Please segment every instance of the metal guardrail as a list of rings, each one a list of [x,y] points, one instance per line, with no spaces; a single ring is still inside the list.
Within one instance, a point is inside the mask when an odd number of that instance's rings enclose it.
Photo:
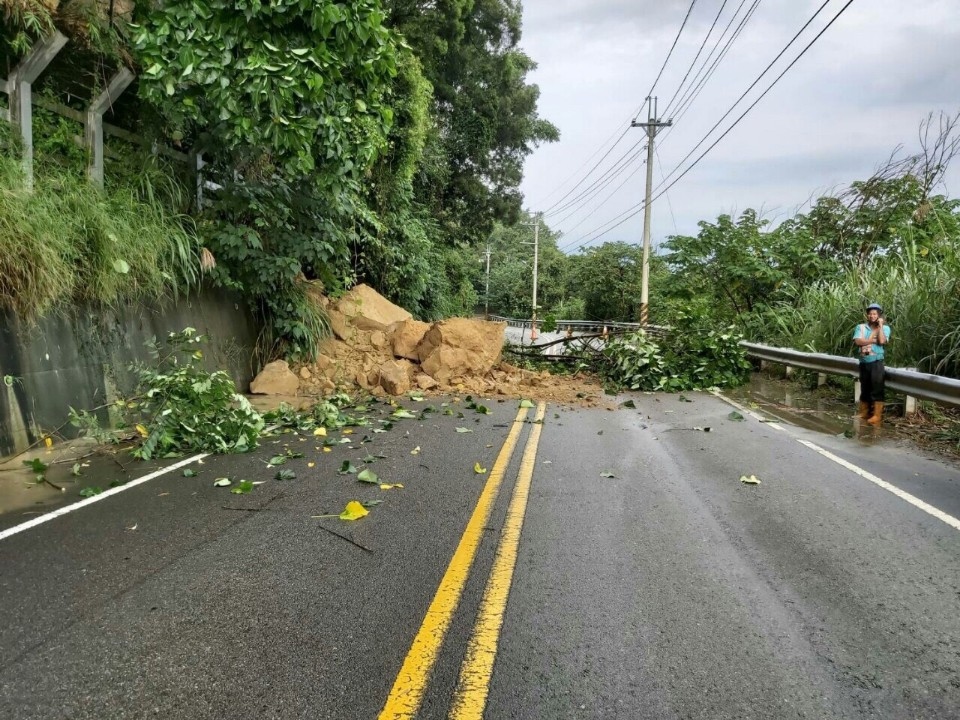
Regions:
[[[822,373],[844,375],[856,378],[859,374],[859,363],[855,358],[836,356],[818,353],[806,353],[790,349],[781,348],[741,341],[740,345],[746,349],[748,356],[789,366],[807,369]],[[893,390],[902,392],[912,397],[960,406],[960,380],[904,369],[886,368],[886,386]]]
[[[557,328],[588,329],[607,327],[609,329],[640,329],[642,326],[638,323],[608,322],[600,321],[566,320],[556,320]],[[509,318],[501,316],[490,316],[491,321],[506,322],[509,326],[529,328],[532,321],[528,319]],[[542,318],[539,322],[542,326]]]
[[[601,333],[605,327],[608,331],[619,330],[638,330],[643,329],[643,325],[636,323],[572,320],[556,320],[557,332],[566,331],[567,327],[573,330],[593,330]],[[509,318],[501,316],[490,316],[491,321],[506,322],[510,327],[530,328],[532,320],[528,319]],[[670,329],[666,326],[648,325],[645,330],[652,335],[663,335]],[[538,322],[542,327],[542,319]]]

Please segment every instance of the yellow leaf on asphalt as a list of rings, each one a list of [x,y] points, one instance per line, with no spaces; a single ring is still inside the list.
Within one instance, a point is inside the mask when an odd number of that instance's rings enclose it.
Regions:
[[[342,431],[344,435],[348,435],[353,434],[353,430],[351,429],[345,429]]]
[[[308,462],[307,464],[308,468],[312,468],[315,467],[315,463],[313,462]]]
[[[412,455],[418,455],[420,452],[420,446],[416,446],[410,453]]]
[[[327,435],[326,428],[322,427],[319,427],[314,430],[314,436],[325,436]]]
[[[761,481],[754,475],[747,476],[743,474],[740,478],[740,482],[746,484],[757,485],[761,484]]]
[[[323,447],[323,452],[327,453],[332,452],[332,448],[328,447]]]
[[[364,517],[370,512],[357,501],[349,501],[344,510],[339,516],[340,519],[350,521],[357,520]]]
[[[148,437],[149,433],[146,427],[141,424],[137,424],[136,427],[137,432],[144,438]]]
[[[53,443],[53,442],[52,438],[48,437],[46,437],[44,441],[47,448],[48,448],[52,447]]]
[[[476,462],[474,466],[474,472],[477,474],[485,474],[487,471],[487,469],[482,467],[479,462]]]
[[[380,489],[384,490],[388,490],[396,488],[403,489],[404,485],[400,483],[396,483],[392,484],[385,483],[380,485]]]

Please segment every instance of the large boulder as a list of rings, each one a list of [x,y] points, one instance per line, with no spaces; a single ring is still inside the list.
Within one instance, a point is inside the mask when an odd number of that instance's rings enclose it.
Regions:
[[[268,395],[295,395],[299,388],[300,382],[296,375],[291,371],[286,361],[279,360],[267,364],[251,383],[250,390],[251,394]]]
[[[404,358],[415,361],[420,361],[417,349],[426,334],[430,329],[430,324],[411,319],[399,323],[394,326],[391,339],[393,356]]]
[[[451,378],[468,375],[483,376],[499,362],[503,346],[505,323],[501,323],[462,318],[453,318],[435,323],[425,335],[417,350],[423,372],[442,383],[448,382]]]
[[[345,316],[351,325],[362,330],[381,331],[386,331],[391,324],[411,319],[412,315],[407,311],[389,301],[367,285],[361,284],[353,288],[337,302],[337,310]]]
[[[390,395],[401,395],[409,391],[411,387],[410,373],[412,365],[408,361],[402,360],[384,362],[376,371],[379,377],[379,385],[384,391]]]

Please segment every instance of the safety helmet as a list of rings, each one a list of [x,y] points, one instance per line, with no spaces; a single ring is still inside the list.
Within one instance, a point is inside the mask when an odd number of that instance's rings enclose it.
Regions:
[[[873,303],[869,304],[866,309],[868,311],[873,310],[877,310],[881,315],[883,311],[882,306],[877,303]]]

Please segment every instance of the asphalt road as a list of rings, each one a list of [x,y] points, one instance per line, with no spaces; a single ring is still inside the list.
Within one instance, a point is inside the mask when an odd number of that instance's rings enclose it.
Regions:
[[[636,395],[636,407],[611,411],[546,408],[542,424],[533,422],[535,408],[518,424],[516,401],[489,402],[490,416],[438,400],[404,405],[417,412],[429,404],[438,412],[399,421],[386,433],[371,432],[392,408],[379,405],[369,427],[330,437],[351,440],[324,454],[319,437],[287,435],[267,441],[255,454],[207,458],[190,479],[177,470],[5,538],[2,534],[33,516],[0,516],[0,718],[377,718],[395,695],[420,699],[406,716],[512,718],[960,718],[960,530],[948,523],[960,515],[960,470],[884,440],[872,445],[758,421],[729,419],[732,407],[709,394],[692,393],[688,403],[668,395]],[[486,694],[486,704],[463,708],[457,677],[478,636],[492,670],[471,676]],[[475,621],[495,606],[498,591],[484,591],[490,577],[511,580],[500,632],[475,632]],[[336,472],[346,459],[404,487],[384,490]],[[349,500],[383,500],[355,523],[334,518]],[[287,450],[305,453],[285,464],[298,478],[278,482],[266,460]],[[243,496],[212,485],[221,476],[265,482]],[[531,481],[525,512],[507,506],[527,475]],[[514,568],[508,552],[516,518],[523,520]],[[462,552],[472,527],[478,530],[476,556]],[[474,515],[485,498],[493,500],[489,517]],[[516,433],[516,448],[506,463],[507,433]],[[458,568],[466,574],[462,590],[449,583]],[[760,477],[758,487],[739,483],[742,474]],[[410,652],[422,640],[437,654]],[[495,496],[490,489],[502,470],[502,486]]]

